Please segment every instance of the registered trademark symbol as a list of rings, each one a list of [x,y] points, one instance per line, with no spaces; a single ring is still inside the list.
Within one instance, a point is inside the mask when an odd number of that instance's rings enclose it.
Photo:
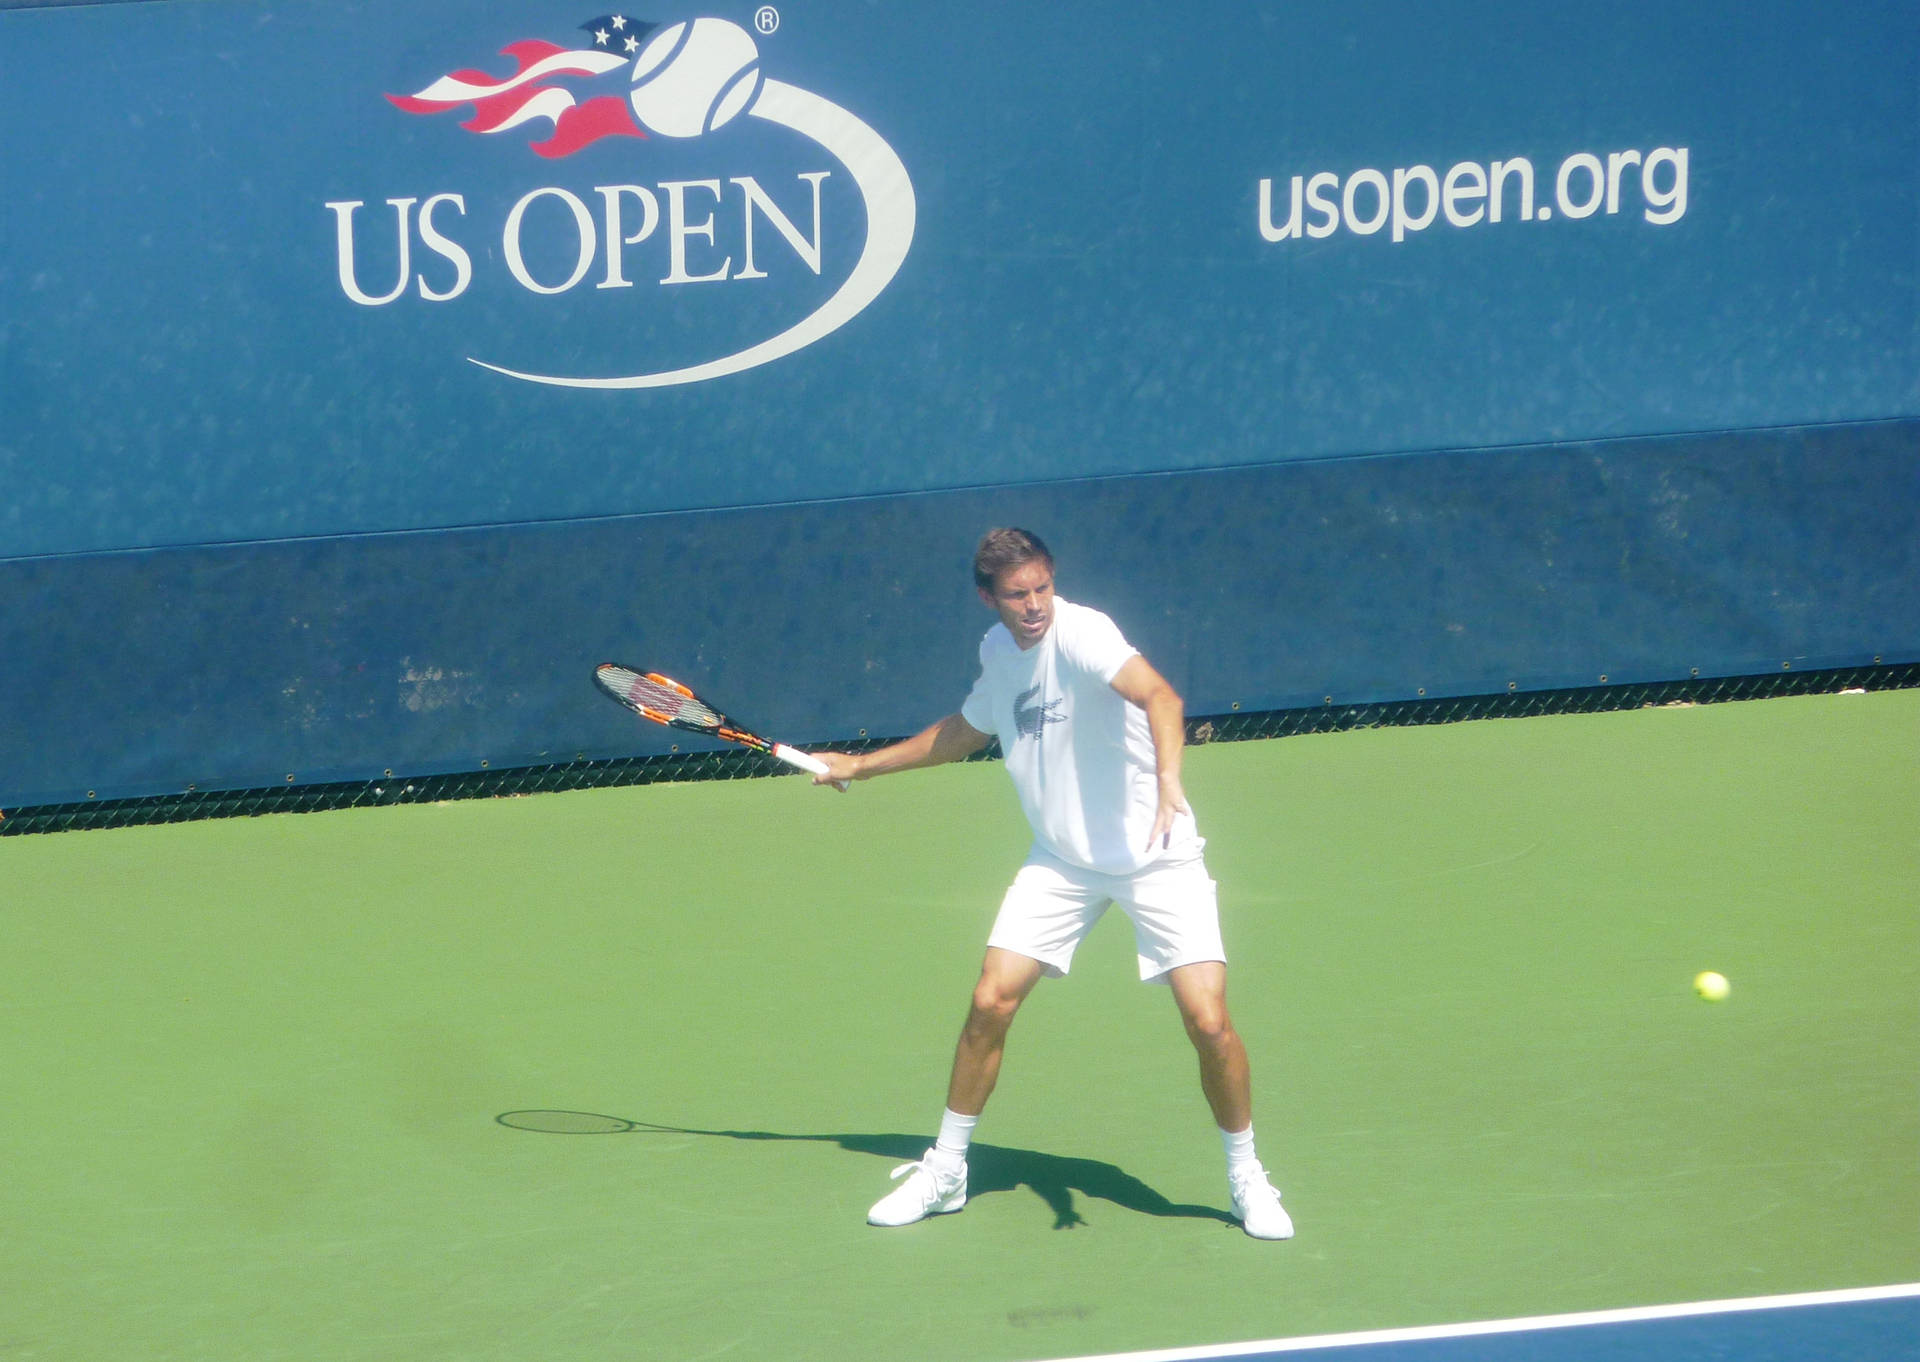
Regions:
[[[780,25],[780,15],[776,8],[770,5],[763,5],[754,14],[754,26],[761,35],[770,35],[776,32]]]

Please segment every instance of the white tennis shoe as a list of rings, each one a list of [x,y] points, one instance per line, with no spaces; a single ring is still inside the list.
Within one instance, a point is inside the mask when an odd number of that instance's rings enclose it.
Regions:
[[[1233,1209],[1248,1236],[1266,1240],[1285,1240],[1294,1236],[1294,1227],[1290,1217],[1282,1205],[1280,1193],[1271,1185],[1266,1172],[1260,1164],[1254,1163],[1229,1177]]]
[[[967,1197],[967,1175],[965,1162],[960,1163],[957,1172],[937,1165],[931,1148],[921,1161],[899,1165],[890,1175],[897,1180],[906,1174],[906,1180],[872,1207],[867,1218],[869,1225],[893,1227],[914,1223],[931,1215],[955,1212],[965,1205]]]

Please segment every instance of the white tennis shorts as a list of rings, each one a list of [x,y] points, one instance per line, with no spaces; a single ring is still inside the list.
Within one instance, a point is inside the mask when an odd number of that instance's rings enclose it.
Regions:
[[[1186,964],[1225,960],[1214,881],[1208,875],[1199,846],[1187,858],[1156,863],[1130,875],[1107,875],[1074,866],[1035,846],[1004,897],[987,944],[1037,960],[1051,977],[1066,976],[1077,947],[1111,904],[1118,904],[1133,923],[1141,981],[1166,983],[1166,972]]]

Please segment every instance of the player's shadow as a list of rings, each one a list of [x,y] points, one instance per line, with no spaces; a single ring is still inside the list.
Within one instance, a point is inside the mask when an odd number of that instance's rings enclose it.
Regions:
[[[1176,1203],[1114,1164],[1092,1159],[1069,1157],[975,1141],[969,1149],[969,1199],[1028,1187],[1051,1208],[1056,1229],[1072,1229],[1087,1223],[1076,1207],[1075,1195],[1109,1202],[1129,1211],[1160,1217],[1206,1219],[1236,1225],[1230,1213],[1215,1207]],[[760,1131],[692,1129],[657,1125],[588,1113],[556,1111],[515,1111],[495,1118],[509,1128],[551,1134],[684,1134],[749,1141],[833,1142],[846,1150],[908,1163],[923,1156],[929,1145],[928,1137],[902,1134],[800,1134]]]

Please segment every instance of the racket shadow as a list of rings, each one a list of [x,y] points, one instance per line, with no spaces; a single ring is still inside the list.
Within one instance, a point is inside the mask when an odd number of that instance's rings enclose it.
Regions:
[[[1217,1207],[1177,1203],[1112,1163],[975,1141],[969,1151],[969,1199],[1028,1188],[1054,1212],[1054,1229],[1071,1229],[1087,1224],[1077,1207],[1076,1196],[1106,1202],[1135,1213],[1170,1218],[1209,1219],[1237,1227],[1231,1214]],[[749,1141],[833,1143],[848,1151],[904,1162],[918,1160],[930,1144],[926,1135],[862,1133],[813,1134],[739,1130],[694,1129],[659,1125],[593,1113],[547,1110],[502,1112],[495,1122],[516,1130],[559,1135],[667,1133]]]

